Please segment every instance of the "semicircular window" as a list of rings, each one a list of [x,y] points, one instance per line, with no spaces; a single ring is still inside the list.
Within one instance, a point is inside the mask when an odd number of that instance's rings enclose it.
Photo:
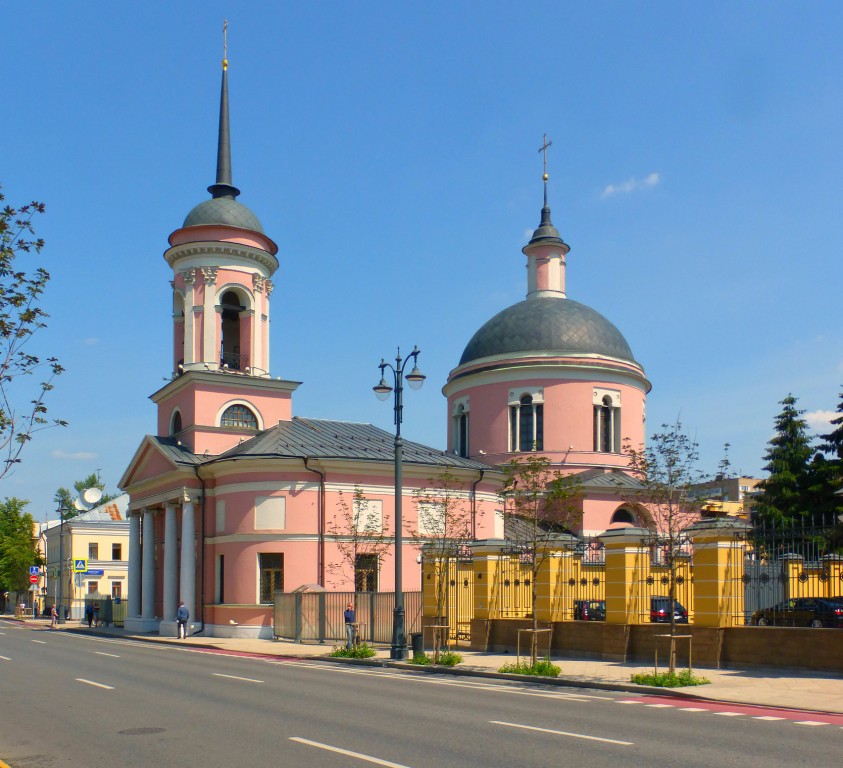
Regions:
[[[257,430],[258,426],[256,415],[246,405],[236,404],[228,407],[223,413],[220,422],[220,426],[225,427],[229,427],[253,429]]]

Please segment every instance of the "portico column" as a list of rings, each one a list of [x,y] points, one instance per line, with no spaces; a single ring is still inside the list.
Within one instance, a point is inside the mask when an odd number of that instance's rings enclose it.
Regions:
[[[168,501],[165,505],[164,538],[164,574],[163,597],[163,620],[170,622],[175,620],[177,604],[178,586],[178,533],[176,515],[176,504]]]
[[[154,621],[155,583],[154,516],[151,510],[145,509],[143,514],[142,563],[142,617],[144,621]]]
[[[127,585],[128,601],[127,611],[130,618],[140,617],[141,575],[141,552],[140,529],[140,512],[131,512],[129,519],[129,546],[128,581]]]
[[[180,599],[188,609],[190,616],[191,624],[195,619],[195,581],[196,567],[195,542],[194,501],[185,494],[182,509],[181,571],[180,576]]]

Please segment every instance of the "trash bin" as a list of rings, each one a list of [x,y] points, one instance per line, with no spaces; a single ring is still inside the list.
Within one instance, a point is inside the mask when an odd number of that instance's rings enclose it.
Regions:
[[[419,632],[410,633],[411,647],[413,656],[422,655],[424,652],[423,633]]]

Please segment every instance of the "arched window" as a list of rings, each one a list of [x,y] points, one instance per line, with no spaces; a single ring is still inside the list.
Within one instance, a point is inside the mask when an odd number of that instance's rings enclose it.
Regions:
[[[220,422],[220,427],[230,427],[252,429],[258,429],[258,423],[255,415],[247,406],[239,404],[229,406],[223,413]]]
[[[621,451],[620,428],[620,409],[619,405],[620,399],[619,393],[614,393],[597,390],[594,394],[594,452],[617,453]]]
[[[240,314],[245,308],[241,304],[238,294],[232,290],[228,290],[221,297],[221,331],[222,335],[221,342],[220,365],[233,370],[243,370],[249,366],[249,361],[241,354],[240,337]]]
[[[172,420],[170,434],[175,435],[183,430],[181,413],[177,411],[172,415]]]
[[[469,453],[469,415],[464,404],[460,403],[457,407],[454,417],[454,453],[461,457],[468,457]]]
[[[510,450],[523,452],[543,450],[543,403],[535,402],[533,396],[524,393],[516,404],[510,404]]]
[[[621,507],[613,513],[610,523],[626,523],[636,525],[637,521],[633,513],[628,508]]]

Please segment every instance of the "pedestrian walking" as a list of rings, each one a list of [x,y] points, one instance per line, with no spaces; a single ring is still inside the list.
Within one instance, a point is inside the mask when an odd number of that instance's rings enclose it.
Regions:
[[[51,622],[50,628],[52,629],[57,626],[58,613],[55,605],[52,605],[50,610]]]
[[[178,639],[185,639],[187,632],[187,623],[189,619],[189,610],[182,600],[178,605],[176,620],[178,627]]]
[[[355,615],[353,604],[349,602],[344,612],[344,617],[346,632],[346,646],[347,650],[351,650],[355,640],[355,632],[356,628]]]
[[[95,627],[99,627],[100,605],[97,601],[93,605],[93,622]]]
[[[94,615],[93,604],[87,602],[85,609],[85,617],[89,628],[91,628],[93,624],[93,619]]]

